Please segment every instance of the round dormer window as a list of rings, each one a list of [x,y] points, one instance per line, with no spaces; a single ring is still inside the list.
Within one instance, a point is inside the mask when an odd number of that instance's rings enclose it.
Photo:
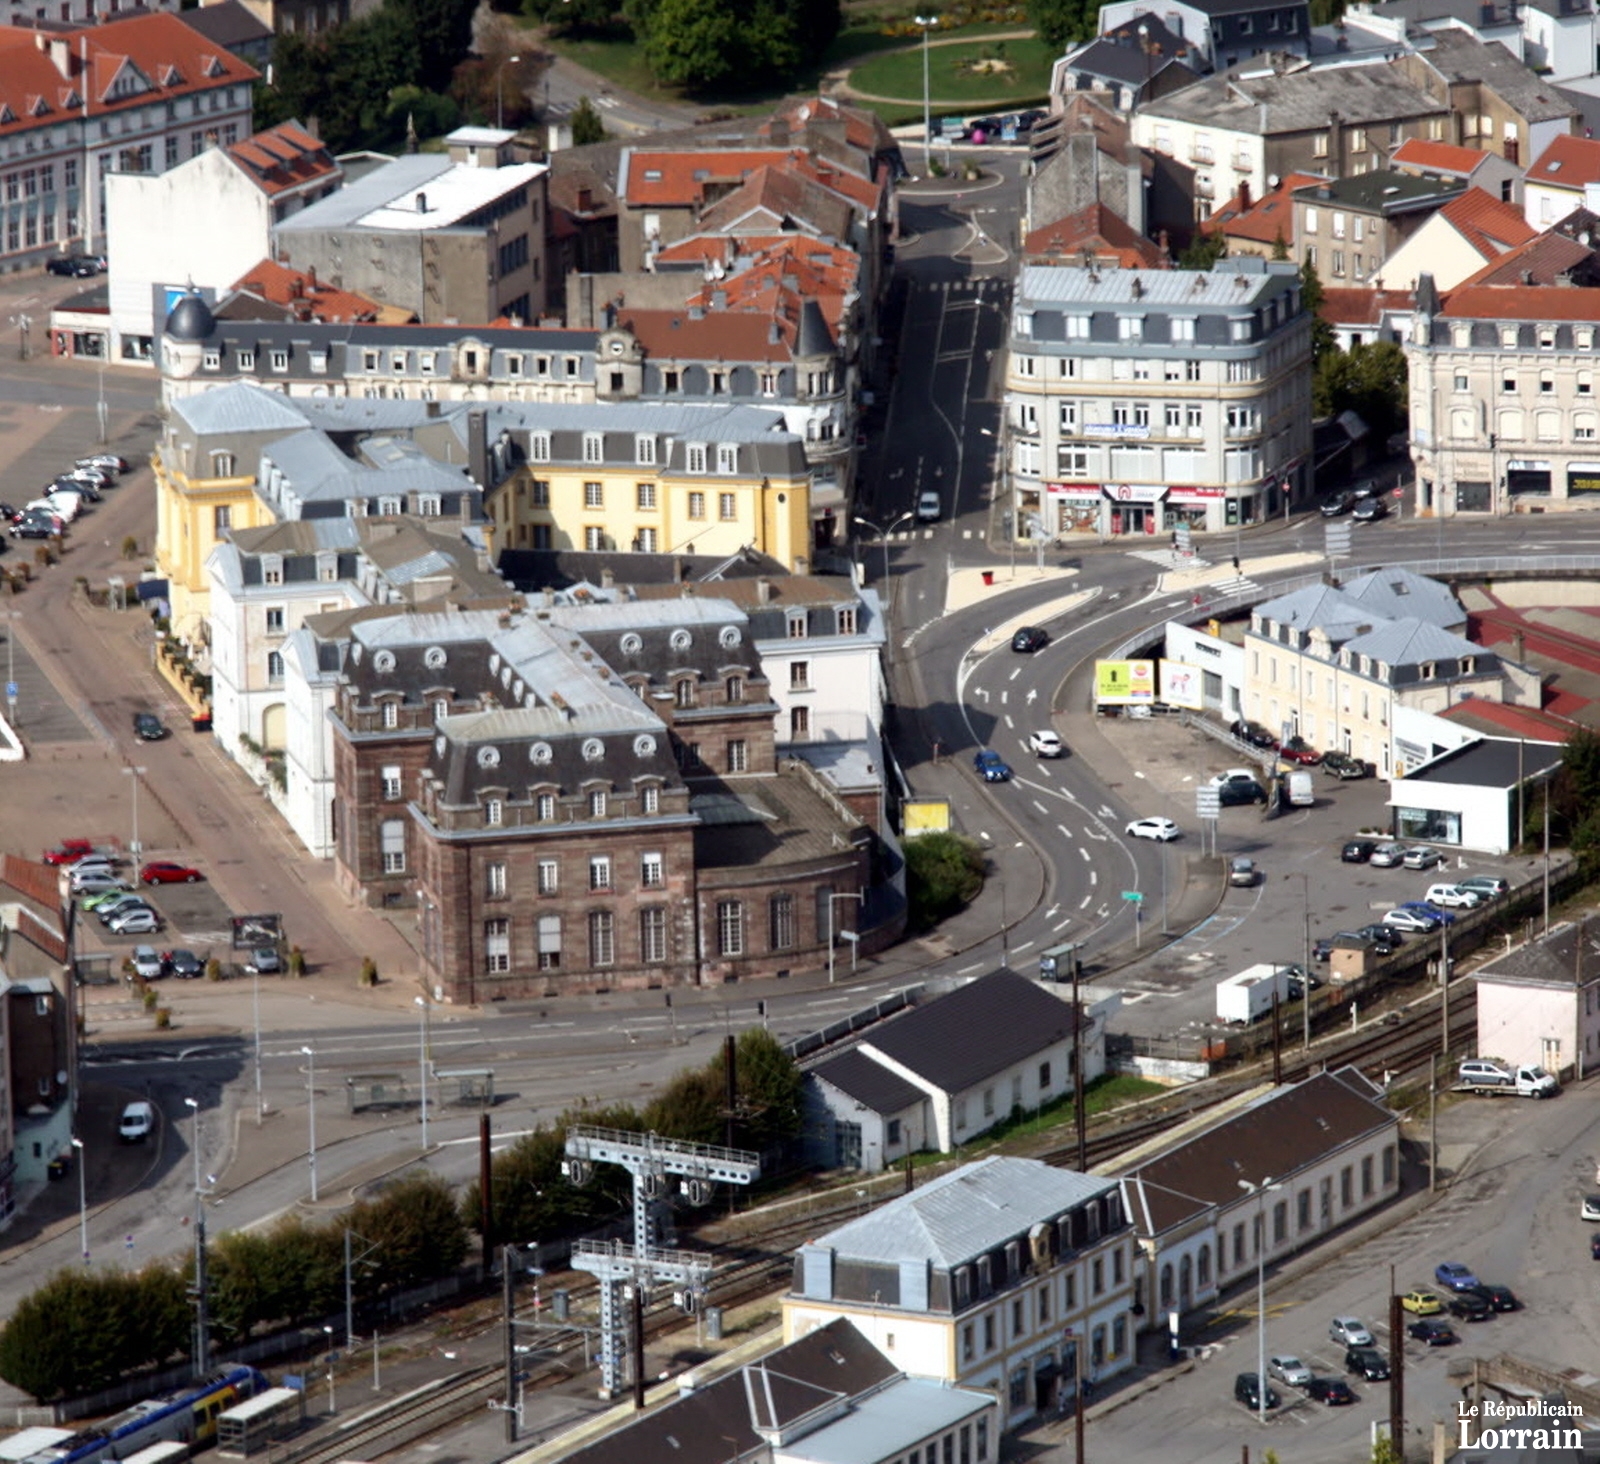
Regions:
[[[621,652],[626,655],[635,656],[641,653],[643,648],[642,638],[636,633],[628,632],[622,636],[619,643]]]
[[[489,769],[497,767],[500,762],[500,753],[497,747],[490,745],[486,745],[479,748],[477,754],[477,763],[480,768]]]
[[[540,741],[533,744],[530,749],[530,760],[535,764],[543,765],[551,762],[553,758],[553,750],[548,743]]]
[[[649,758],[654,756],[657,744],[655,738],[649,734],[640,734],[634,741],[634,753],[641,758]]]
[[[689,649],[692,643],[691,633],[686,629],[680,628],[672,631],[669,643],[672,649],[676,651],[685,651]]]
[[[373,662],[374,669],[380,673],[388,673],[393,671],[396,663],[394,654],[387,650],[381,650],[374,655]]]
[[[729,625],[723,627],[719,634],[719,643],[723,648],[728,649],[736,648],[741,644],[742,638],[741,632],[737,626]]]
[[[603,742],[597,738],[589,738],[584,741],[581,751],[583,759],[590,762],[597,762],[604,757],[605,750]]]
[[[431,670],[437,670],[443,668],[447,663],[448,658],[445,650],[441,646],[428,647],[424,654],[424,666]]]

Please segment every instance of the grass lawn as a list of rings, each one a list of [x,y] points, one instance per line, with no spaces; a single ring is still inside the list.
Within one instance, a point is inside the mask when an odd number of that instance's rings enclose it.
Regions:
[[[1043,41],[1033,38],[1000,41],[975,38],[950,45],[933,45],[929,51],[929,86],[934,110],[959,110],[964,103],[998,104],[1007,101],[1020,103],[1048,93],[1050,72],[1057,53]],[[915,46],[873,57],[851,71],[849,81],[852,90],[877,96],[919,103],[923,92],[923,48]],[[1004,70],[980,69],[984,62],[1004,65]]]

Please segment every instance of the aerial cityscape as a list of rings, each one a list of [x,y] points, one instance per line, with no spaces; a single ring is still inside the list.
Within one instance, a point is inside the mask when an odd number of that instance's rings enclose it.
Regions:
[[[0,0],[0,981],[0,1456],[17,1464],[492,1460],[520,1464],[1080,1464],[1115,1456],[1190,1464],[1580,1464],[1600,1457],[1600,1119],[1587,1107],[1600,1058],[1600,542],[1600,29],[1586,0],[961,0],[934,12],[883,0],[201,0]]]

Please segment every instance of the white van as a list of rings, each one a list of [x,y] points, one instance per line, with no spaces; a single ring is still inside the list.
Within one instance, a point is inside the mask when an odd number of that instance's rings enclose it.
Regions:
[[[1289,772],[1286,776],[1288,800],[1291,805],[1305,807],[1315,805],[1315,795],[1312,777],[1309,772],[1299,770]]]
[[[125,1142],[141,1142],[153,1131],[155,1119],[154,1107],[149,1101],[139,1100],[125,1104],[121,1117],[119,1127],[120,1138]]]

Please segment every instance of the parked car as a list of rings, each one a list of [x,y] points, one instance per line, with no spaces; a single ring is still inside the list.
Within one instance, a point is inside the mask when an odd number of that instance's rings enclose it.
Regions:
[[[73,478],[63,477],[57,479],[43,491],[47,494],[53,494],[59,492],[72,492],[87,503],[99,503],[102,499],[97,487],[93,482]]]
[[[119,882],[117,886],[100,892],[89,894],[79,900],[80,907],[85,910],[97,910],[130,892],[128,886]]]
[[[1307,973],[1301,965],[1295,964],[1284,968],[1286,975],[1287,996],[1291,999],[1300,999],[1308,988],[1312,990],[1319,989],[1324,985],[1323,980],[1312,973]]]
[[[1347,1383],[1338,1378],[1313,1377],[1305,1388],[1308,1396],[1329,1406],[1346,1406],[1356,1403],[1356,1396]]]
[[[1444,862],[1444,855],[1434,847],[1426,845],[1417,845],[1408,847],[1401,861],[1405,868],[1413,870],[1426,870]]]
[[[942,516],[942,502],[938,492],[928,491],[919,495],[915,510],[916,519],[921,522],[935,522]]]
[[[50,538],[59,532],[61,526],[35,514],[25,513],[10,526],[9,531],[14,538],[41,540]]]
[[[1494,1308],[1486,1296],[1478,1289],[1462,1290],[1451,1298],[1448,1309],[1451,1315],[1468,1322],[1484,1321],[1493,1315]]]
[[[1426,1317],[1411,1323],[1406,1329],[1408,1335],[1430,1347],[1451,1345],[1458,1341],[1458,1337],[1448,1323],[1438,1317]]]
[[[1429,933],[1438,928],[1440,922],[1436,919],[1424,916],[1414,911],[1402,908],[1389,910],[1382,918],[1381,923],[1392,926],[1403,931],[1418,933]]]
[[[1496,1312],[1512,1312],[1520,1309],[1520,1303],[1509,1287],[1496,1284],[1481,1284],[1479,1290]]]
[[[1259,724],[1239,718],[1231,724],[1229,730],[1234,737],[1256,748],[1265,749],[1275,748],[1278,740],[1274,734]]]
[[[126,473],[130,466],[127,460],[119,455],[108,453],[99,453],[78,459],[74,465],[79,468],[90,467],[103,468],[117,474]]]
[[[1592,1259],[1600,1260],[1600,1231],[1591,1232],[1590,1242]]]
[[[1445,1308],[1445,1302],[1431,1290],[1416,1288],[1402,1295],[1401,1304],[1404,1310],[1420,1316],[1441,1314]]]
[[[1591,1194],[1585,1196],[1582,1201],[1580,1211],[1580,1218],[1586,1221],[1600,1222],[1600,1195]]]
[[[54,848],[46,851],[42,856],[43,863],[56,866],[69,865],[95,852],[95,847],[90,840],[78,838],[64,839]]]
[[[106,899],[97,905],[95,914],[104,922],[117,912],[119,908],[130,908],[135,907],[150,908],[147,899],[141,894],[131,891],[126,891]]]
[[[195,953],[186,949],[175,949],[165,952],[163,958],[167,970],[175,977],[182,979],[198,979],[204,975],[205,965]]]
[[[1014,652],[1031,654],[1045,647],[1049,642],[1050,638],[1047,631],[1038,626],[1026,626],[1018,629],[1012,637],[1011,647]]]
[[[88,875],[92,872],[101,872],[110,873],[115,871],[115,863],[107,856],[95,853],[82,856],[65,866],[70,875],[75,877]]]
[[[160,955],[154,948],[148,945],[136,945],[131,953],[130,960],[134,975],[149,980],[159,979],[164,973],[164,965]]]
[[[1464,889],[1454,883],[1439,883],[1430,886],[1424,898],[1426,903],[1442,909],[1474,909],[1485,902],[1478,892]]]
[[[1223,784],[1217,789],[1219,806],[1227,807],[1267,802],[1266,789],[1257,781],[1252,778],[1249,782],[1233,781]]]
[[[1355,504],[1352,515],[1354,521],[1360,523],[1372,523],[1387,517],[1388,509],[1386,501],[1382,496],[1374,495],[1362,498]]]
[[[1239,856],[1231,859],[1229,870],[1229,885],[1236,887],[1254,887],[1260,876],[1260,872],[1254,861],[1247,857]]]
[[[1455,914],[1425,900],[1401,902],[1399,908],[1410,911],[1426,918],[1432,918],[1437,926],[1453,924],[1457,918]]]
[[[994,782],[1009,781],[1013,775],[1013,769],[993,749],[981,749],[974,757],[974,767],[985,782]]]
[[[279,974],[282,970],[282,965],[277,948],[269,945],[253,949],[245,964],[245,972],[253,974]]]
[[[1353,493],[1346,491],[1340,491],[1323,500],[1320,506],[1320,514],[1326,518],[1334,518],[1350,512],[1356,501]]]
[[[1329,1334],[1332,1341],[1351,1347],[1372,1347],[1374,1339],[1371,1332],[1359,1319],[1349,1316],[1334,1317],[1330,1325]]]
[[[1279,758],[1301,765],[1313,766],[1321,762],[1323,755],[1301,737],[1294,736],[1281,743],[1278,749]]]
[[[1234,1390],[1235,1399],[1254,1411],[1258,1411],[1263,1407],[1270,1409],[1278,1407],[1281,1401],[1279,1396],[1269,1383],[1263,1390],[1261,1381],[1255,1372],[1247,1372],[1237,1375]]]
[[[1379,1351],[1373,1346],[1356,1346],[1347,1349],[1344,1361],[1345,1370],[1359,1376],[1368,1381],[1386,1381],[1390,1375],[1388,1364]]]
[[[1479,876],[1468,876],[1455,882],[1458,888],[1479,893],[1487,901],[1504,896],[1510,889],[1509,881],[1501,877]]]
[[[119,1136],[123,1142],[139,1142],[144,1140],[154,1128],[155,1112],[152,1104],[145,1100],[136,1100],[125,1105],[119,1121]]]
[[[122,903],[114,902],[96,910],[96,916],[107,930],[119,931],[118,922],[128,917],[136,915],[147,915],[159,919],[154,908],[136,896],[134,902]]]
[[[99,274],[103,267],[96,256],[90,256],[79,254],[69,254],[54,256],[46,262],[47,272],[54,275],[78,278],[87,278]]]
[[[1404,944],[1404,937],[1398,929],[1378,923],[1361,926],[1353,933],[1372,943],[1377,954],[1381,956],[1391,955]]]
[[[197,882],[203,877],[197,869],[174,862],[166,861],[151,861],[141,867],[139,876],[141,881],[148,885]]]
[[[1128,837],[1150,839],[1163,842],[1176,840],[1180,835],[1179,827],[1172,819],[1161,817],[1147,817],[1132,821],[1125,827],[1125,833]]]
[[[1374,765],[1369,762],[1338,751],[1325,753],[1322,763],[1323,771],[1341,780],[1363,779],[1372,776],[1375,771]]]
[[[1401,865],[1406,851],[1405,846],[1395,842],[1382,842],[1375,848],[1368,861],[1373,867],[1396,867]]]
[[[162,925],[161,917],[150,907],[141,907],[127,910],[113,917],[108,923],[111,930],[118,934],[143,934],[159,932]]]
[[[135,712],[133,719],[133,724],[136,737],[144,741],[159,741],[169,736],[169,730],[154,713],[147,711]]]
[[[1290,1386],[1300,1388],[1312,1381],[1314,1374],[1297,1356],[1290,1354],[1282,1354],[1271,1357],[1268,1362],[1268,1374]]]
[[[1231,783],[1253,784],[1257,781],[1255,773],[1251,769],[1233,768],[1212,776],[1209,781],[1210,785],[1217,788],[1221,788]]]
[[[1347,841],[1342,846],[1340,857],[1342,862],[1357,863],[1366,863],[1378,846],[1375,840],[1361,838]]]
[[[1040,758],[1053,759],[1063,757],[1065,750],[1065,746],[1058,734],[1051,730],[1040,730],[1029,734],[1028,743],[1029,749]]]
[[[74,873],[70,880],[70,888],[74,895],[94,896],[129,889],[128,884],[114,872],[108,869],[90,869],[81,873]]]

